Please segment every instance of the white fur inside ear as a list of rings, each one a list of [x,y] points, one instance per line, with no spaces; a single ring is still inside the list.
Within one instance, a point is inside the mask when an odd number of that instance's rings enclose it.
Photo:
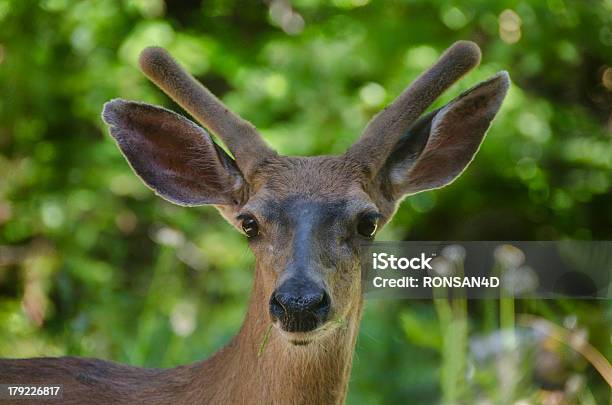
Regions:
[[[416,162],[419,156],[415,155],[411,155],[413,156],[394,164],[389,172],[389,180],[391,184],[395,187],[400,185],[405,182],[406,177],[410,169]]]
[[[428,137],[427,142],[421,154],[420,155],[414,154],[406,157],[406,158],[395,164],[389,173],[389,180],[393,186],[397,186],[406,182],[406,179],[409,174],[411,169],[415,165],[419,158],[427,149],[432,147],[435,143],[436,138],[439,132],[439,128],[438,123],[443,119],[444,115],[452,106],[453,102],[451,102],[436,113],[432,120]]]

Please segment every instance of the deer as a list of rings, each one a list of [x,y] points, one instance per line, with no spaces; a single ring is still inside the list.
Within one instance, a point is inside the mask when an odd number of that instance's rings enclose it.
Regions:
[[[445,90],[480,63],[481,49],[471,41],[458,41],[446,50],[435,63],[408,86],[392,103],[373,117],[358,140],[341,155],[303,156],[283,156],[269,147],[254,126],[231,111],[160,46],[143,49],[138,62],[143,73],[202,126],[166,108],[116,98],[104,104],[102,118],[131,168],[149,188],[167,201],[183,206],[213,205],[230,224],[245,235],[256,262],[252,288],[244,322],[232,341],[206,360],[167,369],[140,368],[97,359],[69,357],[20,359],[7,359],[0,361],[0,384],[63,384],[63,403],[166,404],[340,404],[345,403],[363,305],[360,251],[391,219],[404,197],[445,186],[457,178],[474,158],[510,86],[509,74],[503,70],[433,111],[425,112]],[[213,140],[210,131],[224,143],[229,153]]]

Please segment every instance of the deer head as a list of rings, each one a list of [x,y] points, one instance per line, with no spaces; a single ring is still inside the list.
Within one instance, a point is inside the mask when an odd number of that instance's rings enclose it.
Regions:
[[[334,320],[342,319],[361,307],[359,247],[361,242],[373,239],[379,229],[391,219],[399,202],[406,196],[447,185],[460,175],[474,157],[492,120],[500,107],[509,85],[508,73],[501,72],[464,93],[443,107],[420,116],[447,88],[480,62],[480,50],[474,43],[461,41],[450,47],[432,67],[418,78],[389,106],[373,118],[358,141],[341,156],[292,157],[279,155],[268,147],[253,126],[230,111],[213,95],[186,72],[162,48],[148,48],[140,56],[140,67],[150,79],[206,128],[219,137],[233,154],[233,158],[217,145],[206,130],[186,118],[163,108],[137,102],[116,99],[105,104],[103,117],[118,145],[133,169],[150,188],[167,200],[183,206],[214,205],[235,228],[246,235],[257,262],[254,299],[261,300],[269,317],[283,338],[298,346],[323,337],[340,324]]]

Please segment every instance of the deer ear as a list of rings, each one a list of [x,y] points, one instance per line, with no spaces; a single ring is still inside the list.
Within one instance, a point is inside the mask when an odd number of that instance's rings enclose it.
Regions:
[[[162,197],[178,205],[193,206],[208,204],[226,205],[238,203],[239,197],[244,184],[243,177],[232,159],[219,147],[213,141],[207,132],[189,120],[166,109],[142,103],[116,99],[105,104],[102,116],[103,120],[110,126],[110,133],[135,172],[146,184]]]
[[[379,180],[386,194],[393,200],[400,200],[403,196],[445,186],[459,176],[472,160],[478,149],[491,122],[501,106],[510,82],[507,72],[501,72],[490,79],[479,84],[461,95],[443,107],[422,117],[413,124],[395,146],[379,175]]]

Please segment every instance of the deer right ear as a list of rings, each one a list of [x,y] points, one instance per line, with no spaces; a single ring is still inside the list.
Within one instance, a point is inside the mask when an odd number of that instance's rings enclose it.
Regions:
[[[404,196],[447,185],[460,175],[469,164],[477,151],[491,122],[500,108],[510,83],[507,72],[501,72],[472,88],[441,108],[422,117],[414,123],[399,140],[380,173],[380,180],[388,197],[396,202]]]
[[[103,120],[110,126],[110,132],[133,169],[142,180],[159,195],[176,204],[187,206],[194,206],[207,204],[224,205],[235,205],[240,202],[245,182],[233,159],[214,143],[207,132],[189,120],[166,109],[142,103],[116,99],[105,104],[102,116]]]

